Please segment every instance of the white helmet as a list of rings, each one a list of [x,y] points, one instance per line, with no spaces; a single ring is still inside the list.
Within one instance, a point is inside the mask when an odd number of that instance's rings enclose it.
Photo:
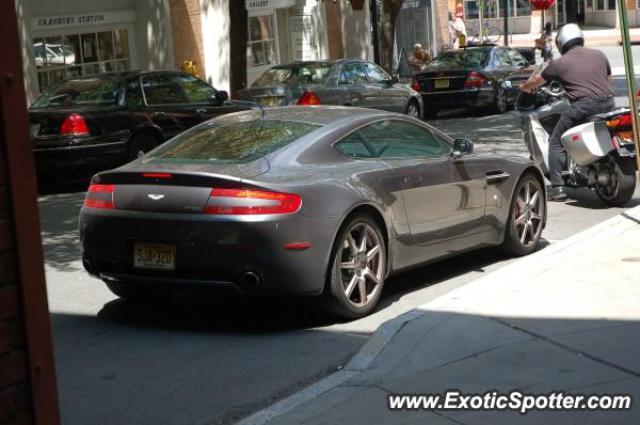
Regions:
[[[558,33],[556,39],[556,44],[561,54],[565,53],[572,47],[578,45],[584,45],[584,36],[583,32],[577,24],[570,23],[563,26]]]

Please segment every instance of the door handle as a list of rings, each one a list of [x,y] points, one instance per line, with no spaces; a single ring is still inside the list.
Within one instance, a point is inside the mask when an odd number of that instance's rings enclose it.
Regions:
[[[415,175],[411,176],[407,176],[403,178],[404,183],[419,183],[423,181],[423,177],[419,175]]]
[[[504,180],[510,177],[510,173],[509,173],[505,171],[492,171],[486,173],[486,180],[488,183],[492,183]]]
[[[197,109],[196,112],[198,115],[202,115],[206,114],[207,110],[203,108],[199,108],[201,109]]]
[[[168,118],[168,114],[164,112],[157,112],[153,114],[154,119],[155,118],[162,119],[166,119]]]

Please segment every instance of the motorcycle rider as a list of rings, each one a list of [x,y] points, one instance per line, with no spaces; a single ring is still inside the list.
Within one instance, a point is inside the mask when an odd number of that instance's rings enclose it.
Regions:
[[[567,153],[562,145],[561,138],[562,134],[569,129],[584,122],[592,115],[609,112],[615,108],[615,104],[611,87],[611,69],[608,59],[601,51],[584,47],[584,35],[577,24],[565,24],[556,36],[556,44],[562,56],[558,59],[553,61],[539,74],[535,74],[519,88],[524,92],[533,93],[541,86],[552,81],[557,81],[562,84],[571,103],[570,107],[561,117],[549,139],[549,167],[550,179],[552,188],[548,197],[548,201],[562,201],[566,199],[567,195],[564,190],[564,182],[561,172],[567,169]]]

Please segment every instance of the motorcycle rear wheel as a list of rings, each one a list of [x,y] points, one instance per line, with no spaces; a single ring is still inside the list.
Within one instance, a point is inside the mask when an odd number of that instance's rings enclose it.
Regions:
[[[595,192],[604,204],[610,207],[621,207],[625,206],[634,194],[636,186],[636,174],[635,159],[631,157],[621,157],[617,156],[613,158],[611,165],[613,168],[611,175],[612,178],[608,185],[604,186],[597,184],[595,186]]]

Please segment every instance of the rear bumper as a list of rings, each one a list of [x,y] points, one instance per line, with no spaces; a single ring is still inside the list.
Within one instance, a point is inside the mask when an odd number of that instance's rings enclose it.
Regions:
[[[59,140],[60,146],[54,146],[58,141],[48,141],[47,145],[39,146],[37,141],[34,145],[33,151],[37,174],[42,179],[49,179],[53,178],[57,181],[69,179],[76,177],[88,176],[98,171],[109,169],[124,164],[127,159],[127,139],[114,141],[95,138],[88,140],[79,140],[75,141]]]
[[[428,108],[440,109],[465,107],[472,108],[479,108],[493,105],[495,100],[495,96],[493,88],[484,88],[480,89],[468,89],[452,90],[433,92],[420,92],[424,104]]]
[[[324,289],[329,256],[337,223],[332,219],[308,218],[299,214],[284,215],[273,218],[264,216],[223,218],[196,214],[179,214],[124,211],[102,211],[84,207],[81,212],[79,227],[84,268],[91,274],[102,279],[121,281],[126,283],[171,286],[185,289],[192,286],[232,288],[245,294],[318,295]],[[135,242],[165,243],[176,246],[175,271],[138,269],[133,266],[133,246]],[[291,242],[312,242],[312,247],[304,250],[286,250],[283,245]],[[254,273],[260,281],[256,284],[247,284],[247,273]]]

